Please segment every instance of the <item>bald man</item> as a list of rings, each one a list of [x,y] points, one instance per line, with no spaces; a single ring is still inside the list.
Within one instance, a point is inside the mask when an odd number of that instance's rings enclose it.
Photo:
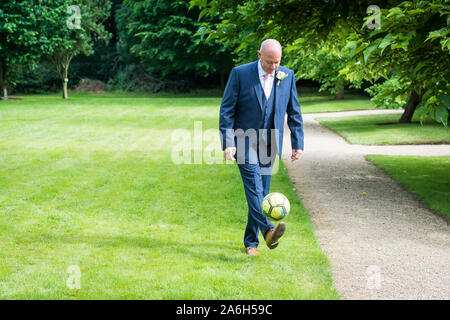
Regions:
[[[248,215],[244,238],[244,244],[247,254],[251,256],[260,254],[257,248],[259,244],[258,235],[260,230],[269,249],[276,248],[286,229],[285,222],[280,222],[276,227],[263,215],[261,206],[263,198],[269,193],[272,169],[277,153],[281,159],[285,113],[288,117],[287,122],[291,133],[292,161],[298,160],[302,153],[304,144],[303,125],[301,112],[295,82],[294,72],[281,66],[282,48],[279,42],[273,38],[263,41],[257,53],[259,60],[232,69],[223,97],[220,109],[219,126],[222,138],[222,147],[225,159],[237,162],[243,183],[248,206]]]

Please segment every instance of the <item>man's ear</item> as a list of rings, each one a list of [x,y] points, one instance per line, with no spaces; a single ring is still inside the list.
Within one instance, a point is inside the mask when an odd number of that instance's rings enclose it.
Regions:
[[[257,54],[258,58],[261,58],[261,54],[260,50],[257,50]]]

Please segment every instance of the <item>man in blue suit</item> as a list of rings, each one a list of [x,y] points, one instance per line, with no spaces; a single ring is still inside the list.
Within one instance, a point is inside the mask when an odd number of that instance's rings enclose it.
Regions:
[[[248,255],[259,255],[257,248],[259,243],[258,234],[260,230],[267,245],[271,250],[278,246],[280,237],[284,234],[286,227],[284,222],[280,222],[276,228],[263,214],[261,206],[263,198],[269,193],[272,167],[277,153],[281,159],[285,114],[287,113],[287,122],[291,133],[292,161],[299,160],[304,147],[303,138],[303,122],[296,88],[294,71],[280,66],[282,51],[280,43],[274,39],[268,39],[262,42],[258,55],[259,60],[233,68],[227,83],[221,104],[219,126],[222,138],[222,147],[226,160],[237,161],[243,182],[248,206],[248,218],[244,238],[244,245]]]

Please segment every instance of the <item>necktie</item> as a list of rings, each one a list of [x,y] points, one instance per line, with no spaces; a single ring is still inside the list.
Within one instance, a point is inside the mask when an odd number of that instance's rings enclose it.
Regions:
[[[269,75],[267,72],[264,76],[264,90],[266,98],[268,99],[270,94],[269,85]]]

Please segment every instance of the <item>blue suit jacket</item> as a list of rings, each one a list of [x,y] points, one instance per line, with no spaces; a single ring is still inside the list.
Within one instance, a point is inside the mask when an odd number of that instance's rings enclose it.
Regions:
[[[258,60],[256,61],[233,68],[229,77],[224,93],[220,109],[219,127],[222,138],[222,149],[236,146],[236,137],[234,133],[237,129],[241,129],[245,131],[249,129],[253,129],[257,131],[262,127],[264,119],[264,93],[260,81],[258,73]],[[295,76],[292,70],[280,66],[275,73],[281,71],[289,75],[285,79],[281,80],[279,86],[277,86],[278,79],[275,78],[273,88],[275,96],[274,129],[279,129],[279,135],[276,148],[281,159],[285,113],[289,114],[287,122],[291,133],[291,143],[293,149],[304,149],[304,143],[303,124],[300,106],[295,81]]]

